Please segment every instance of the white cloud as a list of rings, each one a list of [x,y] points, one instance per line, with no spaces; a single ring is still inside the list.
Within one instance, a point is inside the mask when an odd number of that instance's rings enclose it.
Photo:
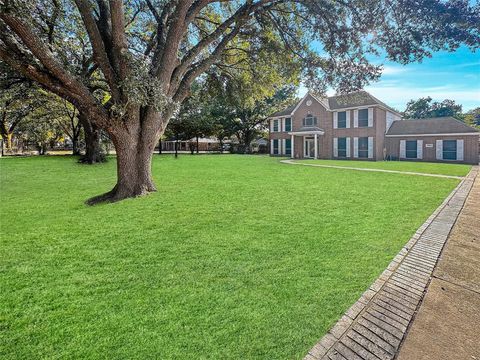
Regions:
[[[382,73],[382,75],[394,75],[402,73],[405,73],[407,70],[407,68],[398,66],[385,65],[383,68]]]

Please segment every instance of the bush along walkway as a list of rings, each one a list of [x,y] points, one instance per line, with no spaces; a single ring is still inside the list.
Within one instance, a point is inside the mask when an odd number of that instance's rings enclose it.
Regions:
[[[443,178],[458,179],[464,179],[460,176],[449,175],[435,174],[415,172],[407,171],[393,170],[370,168],[356,167],[344,166],[330,165],[318,164],[314,164],[298,162],[293,160],[281,160],[280,162],[285,164],[307,166],[316,167],[329,168],[349,170],[363,171],[388,173],[399,174],[411,175],[422,176]]]
[[[471,190],[478,172],[478,166],[474,166],[471,171],[418,230],[380,276],[361,297],[342,317],[324,337],[309,351],[304,360],[336,359],[361,360],[379,359],[386,360],[395,358],[411,324],[419,309],[443,248]],[[467,336],[476,336],[472,333]]]

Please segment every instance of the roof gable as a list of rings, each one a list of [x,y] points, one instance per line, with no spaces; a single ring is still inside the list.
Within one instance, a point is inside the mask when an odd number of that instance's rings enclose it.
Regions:
[[[401,115],[398,111],[387,105],[375,97],[364,90],[360,90],[346,94],[333,96],[326,98],[319,98],[309,92],[299,101],[285,109],[275,113],[270,116],[272,118],[286,116],[292,116],[295,112],[302,104],[306,99],[310,98],[316,101],[328,111],[335,111],[354,108],[373,106],[378,106],[396,114]]]
[[[292,116],[295,112],[305,101],[306,100],[310,98],[317,102],[326,109],[329,110],[328,105],[327,99],[323,100],[318,98],[309,92],[307,92],[307,93],[301,100],[281,111],[279,111],[269,116],[272,118],[286,116]]]

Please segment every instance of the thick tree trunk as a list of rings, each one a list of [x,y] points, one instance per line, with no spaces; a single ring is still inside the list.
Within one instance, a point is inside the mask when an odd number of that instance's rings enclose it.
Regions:
[[[86,147],[85,151],[85,155],[79,161],[83,163],[92,164],[106,161],[105,155],[101,147],[100,140],[100,129],[96,125],[89,121],[86,115],[80,112],[79,116],[79,120],[84,128],[85,142]]]
[[[152,177],[151,164],[154,151],[161,131],[158,131],[143,118],[142,121],[136,122],[132,120],[123,122],[119,121],[115,127],[109,130],[109,134],[115,147],[117,162],[117,182],[114,188],[105,194],[93,198],[87,201],[87,204],[92,205],[102,202],[116,202],[128,198],[142,196],[157,191]]]

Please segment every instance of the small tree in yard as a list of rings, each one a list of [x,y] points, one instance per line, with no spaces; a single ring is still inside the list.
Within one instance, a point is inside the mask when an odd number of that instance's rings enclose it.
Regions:
[[[220,98],[226,105],[221,107],[226,112],[220,118],[223,122],[223,127],[236,136],[239,142],[239,147],[236,152],[245,153],[251,153],[251,142],[266,130],[267,122],[267,118],[274,112],[291,104],[295,99],[296,87],[292,86],[287,86],[277,91],[271,97],[263,97],[255,96],[253,92],[249,91],[249,85],[244,88],[235,86],[235,84],[231,84],[225,91],[226,96]]]
[[[183,103],[178,114],[173,121],[174,132],[175,131],[183,134],[183,140],[189,140],[194,139],[194,141],[190,141],[189,145],[192,155],[195,151],[199,152],[199,138],[210,136],[214,133],[214,121],[208,112],[209,104],[211,100],[208,93],[202,89],[202,86],[200,82],[196,82],[192,85],[192,89],[189,96]]]
[[[381,68],[369,64],[366,56],[383,48],[388,59],[403,63],[420,60],[434,51],[442,49],[453,51],[462,43],[475,50],[479,45],[479,7],[465,0],[373,1],[358,0],[336,1],[309,1],[257,0],[235,1],[197,0],[77,0],[49,1],[0,0],[0,58],[16,71],[70,102],[95,125],[109,133],[117,153],[117,183],[111,191],[89,202],[114,201],[155,191],[151,170],[151,161],[154,148],[170,120],[188,94],[191,83],[202,74],[212,69],[236,66],[230,62],[225,63],[229,56],[237,57],[243,62],[254,63],[259,52],[268,52],[272,66],[287,53],[293,61],[301,60],[303,64],[303,79],[309,87],[321,91],[328,83],[341,92],[360,88],[370,81],[378,78]],[[310,43],[315,40],[321,45],[321,56],[312,52]],[[103,102],[105,90],[109,95],[108,101]]]

